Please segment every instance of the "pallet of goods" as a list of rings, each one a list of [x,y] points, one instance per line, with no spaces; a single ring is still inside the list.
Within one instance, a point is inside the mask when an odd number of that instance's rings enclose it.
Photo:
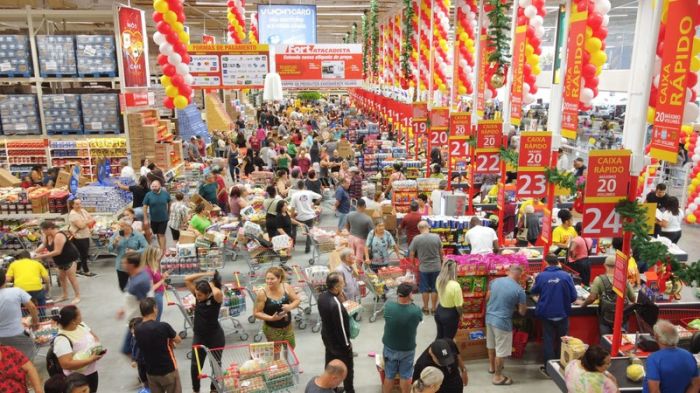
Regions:
[[[42,101],[44,116],[44,122],[48,134],[59,135],[82,134],[83,132],[80,102],[80,96],[76,94],[47,94],[42,96]]]
[[[101,93],[99,94],[81,94],[80,100],[83,117],[84,134],[120,134],[120,116],[118,95],[114,93]]]
[[[33,75],[28,36],[24,35],[0,35],[0,76],[4,77],[27,78]]]
[[[67,77],[76,76],[77,70],[77,64],[75,50],[75,36],[69,35],[38,35],[36,38],[36,44],[38,53],[39,67],[41,77]]]
[[[0,122],[2,126],[3,135],[37,135],[41,134],[41,130],[36,95],[30,94],[12,94],[10,95],[0,95]]]
[[[115,44],[113,35],[75,35],[76,45],[77,69],[78,76],[83,77],[115,77],[117,68],[115,52]]]

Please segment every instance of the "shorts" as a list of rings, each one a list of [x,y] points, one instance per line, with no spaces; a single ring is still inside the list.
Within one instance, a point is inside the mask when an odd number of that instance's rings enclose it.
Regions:
[[[384,346],[383,353],[385,378],[394,379],[398,373],[401,380],[410,380],[413,376],[413,367],[415,352],[415,350],[409,351],[396,351]]]
[[[164,222],[151,222],[151,229],[154,234],[159,235],[165,235],[167,228],[168,228],[167,221],[162,221]]]
[[[72,267],[74,263],[75,262],[71,262],[67,264],[57,264],[56,266],[59,270],[66,271],[70,270]]]
[[[486,329],[486,338],[487,340],[486,345],[487,349],[495,349],[496,357],[501,358],[506,358],[512,355],[513,331],[505,331],[497,328],[491,325],[487,324]]]
[[[436,285],[436,280],[440,272],[438,271],[436,272],[420,272],[419,289],[420,293],[433,293],[437,292]]]

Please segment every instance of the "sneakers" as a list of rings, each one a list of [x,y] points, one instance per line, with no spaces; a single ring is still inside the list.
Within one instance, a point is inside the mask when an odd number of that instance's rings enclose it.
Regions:
[[[542,376],[548,379],[552,379],[551,378],[548,374],[545,366],[540,366],[538,370]]]

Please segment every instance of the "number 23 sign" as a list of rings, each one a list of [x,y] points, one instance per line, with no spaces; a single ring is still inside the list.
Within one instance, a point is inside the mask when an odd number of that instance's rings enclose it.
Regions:
[[[520,149],[518,163],[517,196],[520,198],[542,197],[546,193],[547,181],[544,171],[550,165],[552,134],[549,132],[522,132],[520,140]]]

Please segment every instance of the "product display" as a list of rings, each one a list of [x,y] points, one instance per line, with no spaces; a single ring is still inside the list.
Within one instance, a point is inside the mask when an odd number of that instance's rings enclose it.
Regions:
[[[28,36],[24,35],[0,35],[0,76],[21,77],[28,77],[32,75],[32,64],[30,54],[30,48]]]
[[[47,94],[42,96],[45,127],[49,134],[57,134],[82,133],[82,122],[80,100],[80,96],[76,94]]]
[[[114,37],[113,35],[76,35],[75,39],[76,41],[77,70],[78,76],[115,76],[117,71]]]
[[[81,102],[81,109],[83,117],[83,126],[86,134],[117,134],[121,132],[121,118],[119,108],[118,94],[81,94],[80,100]]]
[[[77,71],[77,67],[75,47],[75,36],[67,35],[38,35],[36,39],[40,73],[42,77],[59,76],[75,76]]]
[[[29,94],[24,94],[20,95],[0,95],[0,121],[2,125],[2,130],[4,135],[36,135],[41,134],[41,129],[37,104],[36,96]]]

